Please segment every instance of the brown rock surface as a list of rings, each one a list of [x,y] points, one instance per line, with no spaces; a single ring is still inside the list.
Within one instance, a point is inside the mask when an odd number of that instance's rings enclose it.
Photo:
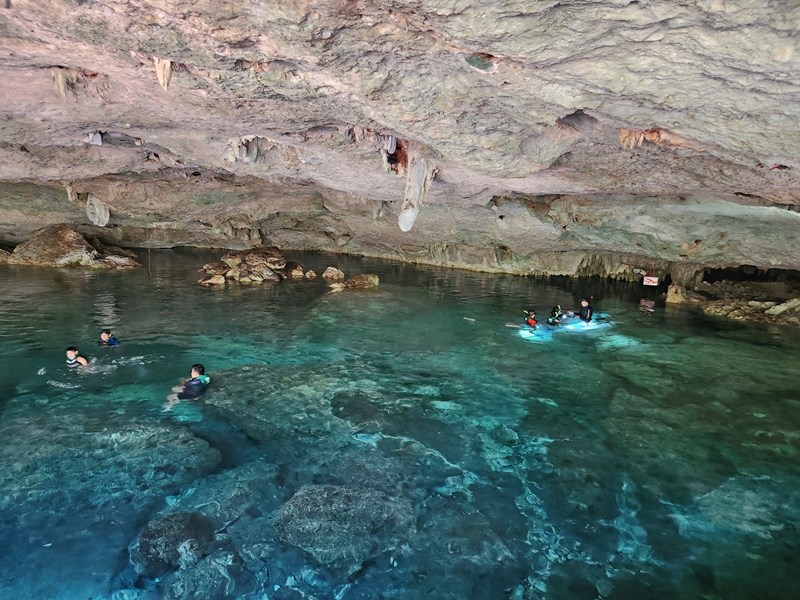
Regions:
[[[28,240],[18,245],[13,253],[5,255],[1,258],[8,264],[57,267],[78,267],[127,269],[139,266],[130,256],[102,255],[88,244],[86,240],[78,233],[65,225],[58,225],[44,228],[37,232]]]

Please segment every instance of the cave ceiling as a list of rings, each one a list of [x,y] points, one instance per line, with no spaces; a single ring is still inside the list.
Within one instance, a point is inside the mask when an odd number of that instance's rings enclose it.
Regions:
[[[569,272],[593,252],[711,265],[800,269],[800,4],[778,0],[620,1],[557,0],[477,2],[473,0],[387,2],[332,0],[255,1],[195,0],[3,0],[0,18],[0,240],[11,245],[46,223],[69,223],[121,244],[243,247],[268,243],[495,270]],[[87,200],[103,203],[112,215],[103,228],[86,216]]]

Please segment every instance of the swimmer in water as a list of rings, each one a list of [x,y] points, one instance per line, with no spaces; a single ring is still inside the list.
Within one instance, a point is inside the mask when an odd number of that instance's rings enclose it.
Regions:
[[[173,388],[173,393],[168,396],[165,410],[169,410],[181,400],[198,398],[202,396],[211,380],[205,373],[205,367],[201,364],[194,364],[191,369],[190,378],[182,384]]]
[[[77,347],[71,346],[66,349],[66,363],[68,367],[76,367],[86,366],[90,363],[86,358],[79,354]]]
[[[107,347],[111,347],[118,346],[120,343],[118,339],[113,335],[110,329],[103,329],[100,333],[100,339],[98,343],[101,346]]]

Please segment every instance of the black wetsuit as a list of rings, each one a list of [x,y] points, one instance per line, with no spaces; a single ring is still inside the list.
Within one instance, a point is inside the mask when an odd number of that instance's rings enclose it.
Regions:
[[[205,378],[201,379],[202,376],[191,379],[185,383],[182,391],[177,394],[178,399],[190,399],[197,398],[203,395],[206,389],[207,385]]]
[[[590,322],[592,318],[593,314],[593,310],[591,306],[582,306],[578,312],[577,311],[577,316],[586,322]]]

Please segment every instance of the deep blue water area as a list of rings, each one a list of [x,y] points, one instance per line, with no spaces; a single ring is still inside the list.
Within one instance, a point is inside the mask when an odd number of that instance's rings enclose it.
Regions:
[[[142,269],[121,273],[0,267],[0,542],[0,597],[19,599],[390,599],[800,598],[800,376],[800,331],[715,320],[685,308],[667,307],[650,289],[596,280],[536,280],[347,257],[300,253],[287,257],[321,273],[327,265],[381,276],[378,289],[332,293],[322,279],[208,289],[197,286],[198,268],[221,253],[184,250],[141,252]],[[590,294],[607,327],[525,339],[516,328],[531,305],[542,319],[554,304],[576,309],[581,296]],[[165,408],[170,390],[200,361],[213,379],[204,397]],[[76,371],[66,368],[64,350],[76,344],[91,365]],[[112,349],[96,345],[101,328],[111,328],[123,343]],[[655,300],[653,312],[641,308],[641,298]]]

